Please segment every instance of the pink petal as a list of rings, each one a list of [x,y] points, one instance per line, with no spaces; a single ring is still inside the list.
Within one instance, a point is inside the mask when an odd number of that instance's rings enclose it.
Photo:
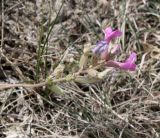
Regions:
[[[112,30],[112,28],[110,27],[109,27],[104,30],[105,36],[105,40],[107,41],[108,45],[110,41],[114,38],[116,38],[122,35],[122,32],[119,30]]]
[[[129,62],[134,63],[137,59],[137,54],[134,52],[132,52],[129,57],[126,61],[127,62]]]
[[[113,61],[111,60],[107,62],[107,66],[112,67],[119,68],[125,70],[135,71],[136,67],[135,60],[136,62],[136,53],[133,52],[125,62],[121,62]]]
[[[106,36],[108,34],[109,35],[113,32],[111,27],[106,28],[104,31],[103,31]]]

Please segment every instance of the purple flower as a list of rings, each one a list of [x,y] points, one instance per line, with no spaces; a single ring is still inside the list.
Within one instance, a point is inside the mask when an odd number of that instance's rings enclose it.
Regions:
[[[96,43],[96,47],[92,49],[92,52],[97,55],[100,56],[102,52],[109,50],[108,49],[108,43],[107,45],[106,41],[102,40],[103,41],[100,41]]]
[[[114,30],[110,27],[109,27],[105,29],[104,31],[105,37],[104,38],[106,41],[108,45],[109,43],[112,39],[113,39],[121,36],[122,34],[122,32],[117,29],[118,30]]]
[[[134,71],[136,68],[136,64],[135,64],[137,57],[136,53],[134,52],[132,52],[130,56],[123,62],[120,62],[112,60],[114,56],[118,54],[120,51],[120,45],[116,45],[116,46],[109,50],[109,44],[112,39],[119,37],[122,35],[122,32],[117,29],[118,30],[114,30],[110,27],[107,28],[103,31],[105,35],[103,40],[98,42],[96,45],[96,47],[92,49],[92,52],[96,55],[100,56],[102,60],[105,60],[106,61],[106,65],[109,67],[113,67],[118,68],[125,70]]]
[[[127,58],[129,59],[127,59],[123,62],[119,62],[111,60],[109,61],[107,61],[107,66],[112,67],[119,68],[124,70],[135,71],[136,67],[135,60],[136,62],[137,56],[135,52],[132,52],[130,56]]]
[[[107,61],[108,59],[109,61],[109,52],[108,50],[109,46],[109,42],[113,39],[118,37],[121,36],[122,32],[121,34],[121,31],[117,30],[113,30],[111,29],[113,28],[109,27],[107,28],[103,31],[105,35],[104,39],[98,42],[97,41],[96,47],[92,49],[92,52],[96,55],[100,56],[101,58],[102,59]],[[111,52],[111,54],[116,55],[120,48],[120,46],[116,47],[118,46],[116,46]]]

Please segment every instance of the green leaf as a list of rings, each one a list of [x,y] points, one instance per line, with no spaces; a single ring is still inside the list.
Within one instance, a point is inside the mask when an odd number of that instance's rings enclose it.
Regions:
[[[64,94],[63,88],[62,90],[58,85],[54,84],[53,84],[49,86],[48,85],[48,89],[52,92],[54,92],[58,94],[62,94],[60,95]]]
[[[60,95],[64,94],[64,90],[58,86],[58,85],[51,81],[53,80],[49,79],[48,78],[47,85],[47,89],[48,89],[52,92],[59,94],[62,94]]]

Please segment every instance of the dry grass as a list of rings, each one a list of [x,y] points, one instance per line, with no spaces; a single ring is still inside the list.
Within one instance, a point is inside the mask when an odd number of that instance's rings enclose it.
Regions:
[[[41,137],[45,138],[141,138],[160,138],[160,72],[160,0],[124,0],[120,1],[116,0],[111,1],[99,0],[38,0],[34,1],[28,0],[3,0],[0,1],[1,7],[0,33],[1,39],[0,78],[0,86],[5,83],[23,83],[28,84],[32,83],[43,82],[48,75],[52,74],[56,66],[62,61],[65,65],[65,73],[74,72],[71,68],[72,64],[76,64],[82,52],[84,45],[94,45],[102,36],[101,30],[107,26],[112,26],[120,28],[124,34],[120,41],[122,45],[121,53],[128,53],[135,50],[138,55],[137,69],[134,73],[118,71],[116,71],[100,82],[91,84],[81,84],[73,82],[58,83],[65,94],[54,93],[45,87],[39,87],[39,88],[19,86],[8,89],[4,89],[0,91],[0,116],[1,120],[0,127],[0,137],[15,138]],[[63,59],[63,55],[68,51],[67,58]],[[121,54],[120,59],[123,59],[125,54]],[[74,61],[71,64],[70,60]]]

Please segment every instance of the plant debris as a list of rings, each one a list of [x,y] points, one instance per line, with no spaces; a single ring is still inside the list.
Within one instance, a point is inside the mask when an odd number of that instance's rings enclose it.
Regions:
[[[0,137],[13,138],[19,137],[24,138],[30,137],[47,138],[145,138],[160,138],[159,126],[160,120],[160,60],[160,4],[159,0],[133,0],[115,1],[95,0],[38,0],[34,1],[30,0],[1,0],[0,3],[0,57],[0,116],[1,120],[0,127]],[[71,80],[73,79],[68,73],[78,71],[79,65],[82,69],[87,67],[87,63],[82,58],[80,66],[77,62],[84,53],[84,59],[91,60],[90,55],[86,56],[83,50],[85,46],[95,46],[96,42],[103,38],[102,31],[108,26],[115,28],[119,28],[122,32],[122,38],[116,41],[120,42],[122,46],[120,50],[122,54],[117,56],[121,60],[126,59],[125,55],[131,51],[137,52],[137,69],[134,73],[114,70],[104,77],[102,74],[108,72],[108,70],[98,75],[102,79],[97,82],[93,79],[84,79],[87,73],[80,70],[81,78],[78,80],[86,83],[75,82]],[[67,82],[61,81],[53,85],[54,89],[50,89],[46,87],[46,78],[51,75],[53,79],[61,79],[64,75],[68,76],[65,80],[70,80]],[[91,69],[89,73],[92,77],[97,75],[97,71]],[[104,64],[97,69],[101,71],[107,67]],[[56,67],[61,67],[61,72],[55,72]],[[8,89],[1,89],[5,85]],[[92,59],[96,63],[96,59]]]

